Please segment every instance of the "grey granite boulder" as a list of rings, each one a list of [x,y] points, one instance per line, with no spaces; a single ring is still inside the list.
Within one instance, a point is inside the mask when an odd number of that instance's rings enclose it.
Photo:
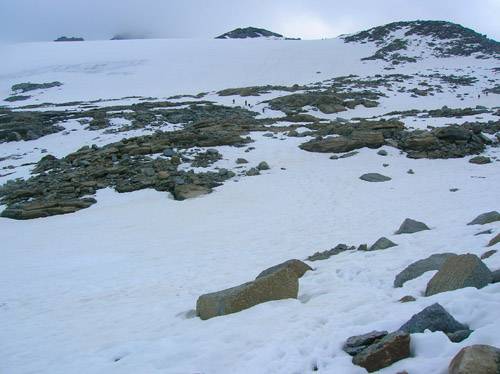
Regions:
[[[414,219],[407,218],[396,232],[396,234],[400,234],[413,233],[425,230],[430,230],[430,229],[425,223],[413,220]]]
[[[258,278],[254,281],[224,290],[212,293],[202,295],[198,298],[196,306],[196,315],[202,320],[238,312],[264,302],[292,298],[297,298],[299,285],[296,273],[291,268],[284,268],[267,276]]]
[[[275,273],[285,268],[290,269],[296,273],[297,278],[300,278],[308,271],[313,269],[310,266],[299,260],[295,259],[292,259],[287,261],[280,264],[274,266],[263,271],[258,275],[256,279],[270,275]]]
[[[176,184],[174,190],[174,198],[177,200],[184,200],[211,193],[212,191],[210,188],[203,186],[191,184]]]
[[[454,333],[463,330],[467,330],[467,327],[463,325],[454,319],[439,303],[436,303],[424,309],[420,312],[412,316],[411,319],[401,326],[399,330],[408,333],[422,333],[427,329],[433,332],[437,331],[441,331],[445,333]]]
[[[380,237],[368,250],[368,251],[379,250],[381,250],[396,246],[398,245],[385,237]]]
[[[467,224],[470,225],[475,225],[479,224],[482,225],[500,220],[500,214],[496,211],[492,211],[485,213],[481,214],[472,221]]]
[[[429,296],[444,292],[467,287],[472,287],[481,288],[489,284],[491,280],[491,272],[481,260],[475,255],[469,254],[453,256],[445,261],[441,268],[428,283],[424,296]]]
[[[368,173],[361,176],[360,179],[369,182],[383,182],[391,180],[391,178],[378,173]]]
[[[397,275],[396,276],[394,282],[394,287],[402,287],[404,283],[408,281],[416,278],[428,271],[435,270],[439,270],[446,260],[451,257],[456,256],[456,254],[450,253],[442,253],[440,254],[435,254],[425,259],[420,260],[410,265]]]
[[[410,357],[410,335],[401,331],[398,331],[387,335],[378,342],[371,345],[353,358],[353,364],[363,367],[369,372],[374,372],[389,366],[398,361]]]
[[[453,359],[448,368],[448,374],[496,374],[500,372],[500,349],[486,345],[474,345],[463,348]]]

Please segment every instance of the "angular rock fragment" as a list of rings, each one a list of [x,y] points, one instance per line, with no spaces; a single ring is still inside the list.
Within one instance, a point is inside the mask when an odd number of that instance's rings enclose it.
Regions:
[[[352,356],[356,355],[378,340],[379,340],[389,334],[387,331],[372,331],[372,332],[360,335],[349,337],[346,342],[343,348],[344,351]]]
[[[398,361],[410,357],[410,335],[401,331],[397,331],[386,336],[376,343],[371,345],[355,356],[353,359],[354,364],[365,368],[370,373],[389,366]]]
[[[417,232],[425,230],[430,230],[430,229],[425,223],[413,220],[414,219],[407,218],[396,232],[396,234],[414,233]]]
[[[491,272],[481,260],[475,255],[469,254],[450,257],[445,261],[441,268],[428,283],[424,296],[429,296],[444,292],[467,287],[472,287],[481,288],[489,284],[491,280]]]
[[[422,333],[428,329],[433,332],[437,331],[441,331],[445,333],[454,333],[463,330],[468,330],[466,326],[463,325],[454,319],[439,303],[436,303],[424,309],[420,312],[412,316],[411,319],[401,326],[398,330],[408,333]]]
[[[385,237],[380,237],[368,250],[368,251],[381,250],[397,246],[397,244],[391,241]]]
[[[500,214],[496,211],[493,211],[481,214],[472,221],[467,224],[468,225],[474,225],[479,224],[483,225],[486,224],[500,220]]]

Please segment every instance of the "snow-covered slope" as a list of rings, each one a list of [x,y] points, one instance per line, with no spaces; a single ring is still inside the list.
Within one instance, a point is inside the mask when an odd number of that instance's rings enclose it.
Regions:
[[[75,213],[23,221],[0,218],[0,348],[2,373],[213,373],[364,373],[341,348],[349,336],[376,330],[396,330],[414,314],[436,302],[475,332],[462,343],[452,343],[442,332],[412,334],[411,356],[379,372],[446,373],[449,362],[462,347],[473,344],[500,345],[500,283],[424,297],[425,286],[436,271],[431,271],[399,288],[392,287],[395,275],[414,262],[439,252],[484,254],[488,241],[500,231],[499,221],[483,226],[466,226],[477,214],[500,209],[498,190],[500,179],[496,134],[483,134],[495,141],[482,152],[494,161],[483,166],[469,163],[471,156],[453,159],[411,159],[402,151],[386,143],[387,156],[377,155],[378,149],[361,148],[355,156],[331,160],[331,154],[306,152],[298,146],[317,135],[291,136],[282,128],[294,124],[298,133],[312,130],[307,123],[279,121],[247,135],[253,142],[243,147],[216,146],[222,158],[207,168],[213,170],[227,169],[236,173],[210,194],[183,201],[173,200],[169,193],[150,189],[120,194],[109,188],[96,191],[97,204]],[[499,122],[499,100],[495,89],[499,83],[498,59],[472,56],[437,57],[431,54],[413,63],[394,64],[383,59],[361,60],[377,52],[377,45],[336,39],[311,41],[261,40],[142,40],[69,43],[31,43],[0,46],[0,100],[14,95],[12,84],[58,82],[63,85],[26,92],[30,99],[1,103],[16,112],[31,110],[80,112],[117,105],[189,101],[186,108],[208,100],[231,108],[247,107],[257,112],[255,120],[269,120],[285,116],[280,110],[272,110],[268,100],[291,94],[287,89],[298,83],[295,93],[331,89],[341,94],[368,91],[381,93],[377,107],[359,105],[346,111],[329,114],[310,106],[303,107],[304,113],[316,116],[324,126],[340,117],[345,120],[400,118],[408,131],[451,124]],[[384,235],[399,245],[383,251],[347,251],[324,261],[308,262],[315,269],[301,278],[298,299],[267,302],[238,313],[203,321],[193,315],[199,295],[225,289],[254,279],[262,270],[292,258],[302,259],[342,243],[349,245],[371,244]],[[111,128],[91,129],[72,118],[58,124],[67,130],[33,139],[0,143],[0,183],[29,176],[38,161],[48,154],[61,158],[85,145],[100,147],[129,137],[182,128],[183,124],[166,123],[114,132],[128,119],[113,119]],[[407,235],[393,235],[407,217],[425,222],[432,230]],[[282,86],[260,91],[260,96],[220,95],[218,90],[259,85]],[[453,109],[483,107],[483,112],[456,117],[432,116],[430,111],[446,106]],[[366,183],[358,177],[373,171],[393,178],[385,183]],[[265,160],[271,168],[251,177],[241,172]],[[500,269],[499,252],[483,261],[492,270]],[[416,302],[399,303],[404,295],[414,295]],[[184,159],[179,168],[199,172]],[[237,158],[246,158],[249,167],[236,163]],[[200,97],[178,98],[173,95],[196,95]],[[153,154],[150,159],[163,159],[163,154]],[[416,116],[402,113],[416,109]],[[490,234],[474,235],[490,228]],[[186,149],[178,151],[189,159]]]

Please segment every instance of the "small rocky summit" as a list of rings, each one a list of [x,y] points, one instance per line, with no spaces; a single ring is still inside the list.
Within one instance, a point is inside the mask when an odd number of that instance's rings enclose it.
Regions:
[[[492,346],[484,345],[473,345],[464,348],[454,357],[449,366],[448,370],[448,374],[496,374],[500,372],[500,349]]]
[[[396,232],[397,235],[402,234],[419,232],[420,231],[427,230],[431,230],[430,229],[425,223],[413,220],[414,219],[407,218]]]
[[[439,293],[467,287],[475,287],[479,289],[484,287],[491,282],[491,272],[485,264],[476,255],[470,254],[463,254],[465,255],[452,256],[445,261],[441,268],[428,283],[424,296],[431,296]]]
[[[264,29],[252,27],[245,28],[238,28],[229,32],[222,34],[214,39],[236,39],[257,38],[264,38],[281,39],[285,39],[284,36]]]

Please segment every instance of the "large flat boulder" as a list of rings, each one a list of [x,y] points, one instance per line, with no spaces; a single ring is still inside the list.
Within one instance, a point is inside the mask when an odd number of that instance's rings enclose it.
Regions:
[[[491,280],[491,272],[488,268],[476,255],[470,254],[466,254],[449,257],[444,263],[441,268],[428,283],[424,296],[429,296],[444,292],[467,287],[471,287],[482,288],[489,284]]]
[[[252,282],[247,283],[221,291],[202,295],[198,298],[196,306],[196,313],[202,320],[238,312],[264,302],[292,298],[297,298],[299,285],[297,275],[293,269],[286,267],[269,275],[258,278]]]
[[[500,371],[500,349],[487,345],[474,345],[463,348],[453,359],[448,368],[448,374],[498,374]]]
[[[408,281],[416,278],[428,271],[439,270],[447,259],[457,255],[452,253],[443,253],[439,254],[435,254],[425,259],[423,259],[411,264],[397,275],[396,276],[394,282],[394,287],[402,287],[404,283]]]
[[[371,345],[353,358],[353,363],[364,368],[369,372],[374,372],[389,366],[398,361],[410,357],[410,335],[401,331],[398,331],[387,335],[378,342]]]
[[[57,215],[72,213],[79,211],[79,210],[87,208],[96,203],[95,198],[81,198],[83,199],[78,199],[66,201],[40,202],[32,202],[10,206],[1,213],[0,216],[2,217],[20,220],[24,220],[47,217]]]

